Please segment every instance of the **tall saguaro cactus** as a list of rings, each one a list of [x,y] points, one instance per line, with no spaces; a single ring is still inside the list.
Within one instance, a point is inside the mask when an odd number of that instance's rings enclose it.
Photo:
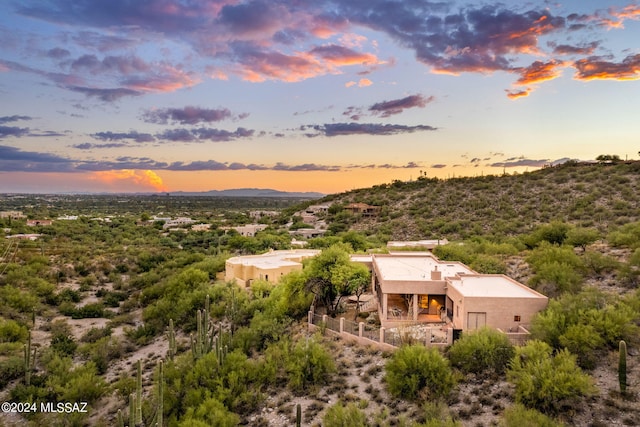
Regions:
[[[29,329],[27,342],[24,347],[24,356],[25,378],[25,385],[30,386],[31,374],[35,366],[36,352],[36,348],[33,349],[33,354],[31,351],[32,343],[31,332]]]
[[[168,336],[169,346],[168,355],[170,360],[173,360],[175,355],[176,355],[177,349],[175,337],[175,333],[173,319],[169,319],[169,327]]]
[[[214,341],[215,332],[210,324],[209,317],[209,294],[206,297],[204,310],[198,310],[196,314],[196,335],[191,334],[191,340],[192,352],[195,359],[197,359],[208,353],[212,350]]]
[[[136,426],[142,426],[142,373],[141,362],[142,361],[138,360],[137,365],[136,391],[135,408],[135,418],[134,422]]]
[[[164,391],[164,375],[163,362],[161,359],[158,364],[158,394],[157,399],[158,397],[157,410],[157,427],[163,427],[163,413],[164,407],[163,409]]]
[[[627,349],[626,342],[622,339],[619,343],[619,357],[618,372],[620,392],[624,395],[626,393],[627,381],[627,364],[626,366]]]
[[[296,406],[296,427],[301,427],[301,405],[298,403]]]

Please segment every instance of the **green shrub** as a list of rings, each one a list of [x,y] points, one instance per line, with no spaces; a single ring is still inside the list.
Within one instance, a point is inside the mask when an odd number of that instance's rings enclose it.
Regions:
[[[421,345],[409,345],[399,348],[387,363],[385,368],[386,372],[385,380],[389,390],[392,395],[413,400],[420,398],[444,398],[450,393],[456,382],[447,359],[435,348],[428,349]]]
[[[521,405],[516,404],[506,409],[500,422],[501,427],[561,427],[565,425],[533,409],[528,409]]]
[[[0,364],[0,389],[4,389],[8,383],[23,376],[25,372],[25,361],[24,356],[15,357],[3,358]]]
[[[325,384],[329,381],[330,376],[335,370],[334,362],[332,357],[324,346],[317,342],[315,338],[300,339],[295,345],[287,361],[286,370],[288,374],[289,385],[295,391],[299,392],[304,390],[309,386]]]
[[[424,415],[425,423],[415,425],[412,427],[461,427],[461,423],[457,421],[454,421],[446,404],[442,402],[426,402],[422,408]]]
[[[234,427],[238,425],[240,421],[239,416],[231,412],[220,402],[213,398],[208,398],[201,403],[197,408],[189,408],[183,420],[177,425],[180,427]]]
[[[323,418],[323,425],[326,427],[365,427],[369,426],[366,414],[353,403],[349,403],[346,407],[339,401],[338,403],[328,408]]]
[[[568,327],[564,333],[559,336],[559,344],[577,356],[578,364],[585,369],[594,369],[597,362],[602,355],[600,350],[604,347],[605,341],[592,325],[575,324]]]
[[[28,331],[26,327],[13,320],[9,319],[0,319],[0,343],[17,342],[22,342],[26,341],[28,335]]]
[[[548,414],[556,414],[575,405],[579,398],[592,395],[595,391],[592,379],[578,367],[575,356],[565,349],[559,351],[554,355],[553,350],[549,345],[541,341],[533,340],[525,346],[516,348],[516,352],[506,376],[515,386],[516,401],[529,408],[533,408]]]
[[[487,328],[482,329],[463,334],[461,338],[455,342],[448,352],[449,359],[453,367],[455,367],[466,373],[486,374],[491,372],[499,374],[504,372],[515,351],[513,346],[506,335],[498,331]]]

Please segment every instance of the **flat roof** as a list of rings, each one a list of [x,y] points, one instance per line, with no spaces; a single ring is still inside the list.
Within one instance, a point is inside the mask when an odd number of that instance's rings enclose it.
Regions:
[[[229,258],[226,262],[231,264],[252,265],[263,269],[272,268],[277,268],[283,266],[288,266],[299,265],[300,263],[291,259],[296,259],[313,257],[321,252],[320,250],[302,249],[297,250],[285,250],[271,251],[263,254],[257,255],[240,256]]]
[[[428,253],[409,253],[401,252],[388,255],[374,255],[373,260],[382,279],[388,281],[431,281],[431,272],[436,269],[442,273],[442,281],[447,277],[453,277],[460,274],[476,274],[473,270],[460,263],[456,262],[440,261],[432,255]]]
[[[508,277],[503,275],[471,275],[449,280],[449,285],[456,289],[465,297],[490,297],[513,298],[547,298],[547,297]]]

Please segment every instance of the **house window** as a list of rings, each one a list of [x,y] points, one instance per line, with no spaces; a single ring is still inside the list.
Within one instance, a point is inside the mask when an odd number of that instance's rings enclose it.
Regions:
[[[519,315],[515,315],[514,318],[514,322],[521,322],[521,316]]]

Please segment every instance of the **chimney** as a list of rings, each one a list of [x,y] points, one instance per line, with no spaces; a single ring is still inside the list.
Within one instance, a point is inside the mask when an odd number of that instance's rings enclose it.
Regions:
[[[440,271],[438,271],[438,269],[437,264],[434,269],[434,270],[431,271],[431,280],[437,281],[442,280],[442,275]]]

